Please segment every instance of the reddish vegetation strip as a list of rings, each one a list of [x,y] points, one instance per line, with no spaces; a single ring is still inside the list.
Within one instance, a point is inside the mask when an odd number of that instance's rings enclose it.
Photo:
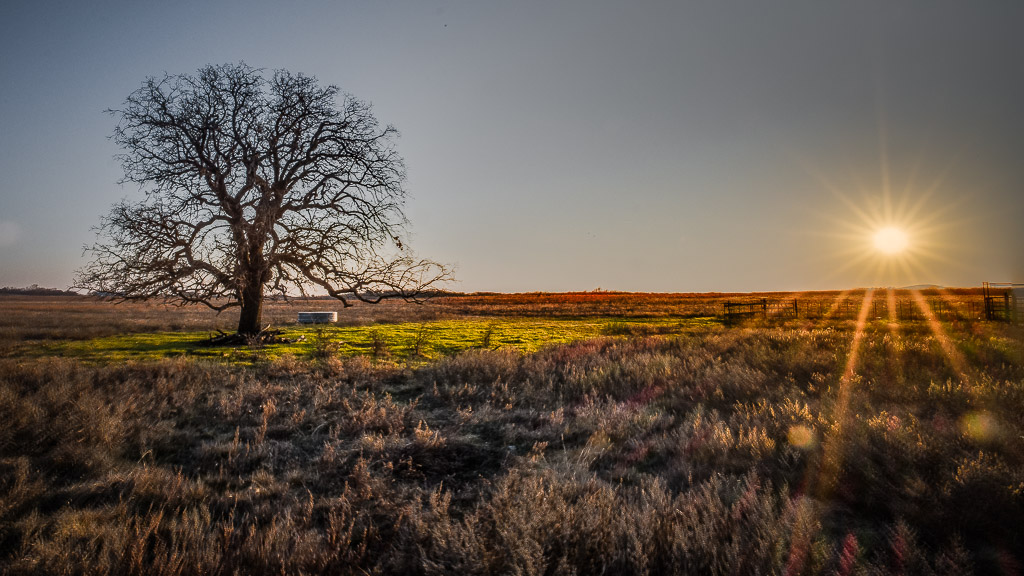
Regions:
[[[378,322],[415,322],[467,316],[542,317],[602,317],[637,318],[722,316],[727,302],[778,302],[797,299],[800,318],[816,318],[829,314],[839,319],[855,319],[859,308],[855,305],[865,295],[863,290],[845,291],[734,293],[641,293],[611,292],[442,294],[428,299],[421,304],[387,300],[377,305],[359,304],[343,309],[339,302],[324,298],[267,301],[263,320],[274,328],[295,323],[298,311],[338,311],[340,324],[360,324]],[[0,351],[12,341],[62,339],[85,339],[127,333],[171,331],[233,330],[237,323],[237,309],[219,314],[202,306],[180,307],[157,301],[121,303],[85,296],[46,296],[0,295]],[[941,317],[975,318],[982,309],[982,291],[979,287],[924,291],[919,292],[928,302],[942,300]],[[918,306],[910,290],[894,290],[893,301],[898,313],[917,315]],[[889,316],[887,300],[876,299],[870,318]],[[834,308],[841,295],[852,305]]]

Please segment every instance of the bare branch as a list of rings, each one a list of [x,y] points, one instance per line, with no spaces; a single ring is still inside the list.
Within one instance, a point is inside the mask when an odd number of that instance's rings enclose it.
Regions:
[[[278,70],[269,76],[244,64],[203,67],[197,74],[149,78],[112,114],[118,119],[113,138],[120,147],[124,181],[144,186],[145,198],[137,203],[121,202],[102,220],[91,263],[79,271],[77,286],[125,299],[168,299],[185,304],[202,304],[217,310],[241,306],[240,332],[258,328],[264,288],[286,296],[292,291],[321,290],[347,304],[352,299],[376,303],[385,298],[416,300],[419,294],[451,278],[448,268],[409,256],[401,240],[407,222],[403,214],[405,169],[393,144],[398,132],[391,126],[380,127],[368,104],[340,92],[335,86],[320,86],[314,78]]]

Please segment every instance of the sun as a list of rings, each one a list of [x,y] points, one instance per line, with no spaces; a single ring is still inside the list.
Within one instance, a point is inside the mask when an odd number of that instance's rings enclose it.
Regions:
[[[903,156],[894,174],[887,152],[885,126],[880,124],[878,181],[874,180],[868,165],[862,164],[845,168],[832,162],[826,171],[797,154],[797,160],[807,174],[820,188],[823,204],[810,215],[808,235],[816,240],[808,245],[806,254],[817,256],[822,276],[832,282],[841,279],[846,285],[887,286],[934,284],[946,274],[962,273],[970,253],[965,232],[977,224],[971,221],[968,196],[954,189],[949,179],[953,158],[938,164],[922,150],[915,162]]]
[[[902,229],[890,226],[879,229],[873,234],[873,243],[876,249],[883,253],[892,255],[901,253],[907,249],[909,245],[909,238],[906,232]]]
[[[937,201],[937,190],[941,183],[918,187],[912,179],[894,193],[886,184],[877,189],[867,187],[851,192],[843,189],[823,176],[818,180],[839,202],[839,210],[819,211],[820,221],[825,224],[819,233],[823,239],[828,237],[831,248],[829,253],[821,252],[822,264],[827,276],[862,285],[894,286],[936,283],[943,271],[960,266],[961,262],[953,258],[962,250],[953,240],[962,233],[964,222],[958,213],[959,203]]]

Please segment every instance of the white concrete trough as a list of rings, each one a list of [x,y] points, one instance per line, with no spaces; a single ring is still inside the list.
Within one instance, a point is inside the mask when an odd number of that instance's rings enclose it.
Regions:
[[[298,312],[298,322],[301,324],[312,324],[333,323],[337,321],[337,312],[333,311],[329,312]]]

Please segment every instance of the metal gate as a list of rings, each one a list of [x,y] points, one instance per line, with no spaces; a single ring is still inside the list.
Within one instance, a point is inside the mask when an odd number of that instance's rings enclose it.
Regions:
[[[1016,283],[999,283],[983,282],[984,294],[985,316],[988,320],[1015,322],[1024,321],[1024,284]]]

